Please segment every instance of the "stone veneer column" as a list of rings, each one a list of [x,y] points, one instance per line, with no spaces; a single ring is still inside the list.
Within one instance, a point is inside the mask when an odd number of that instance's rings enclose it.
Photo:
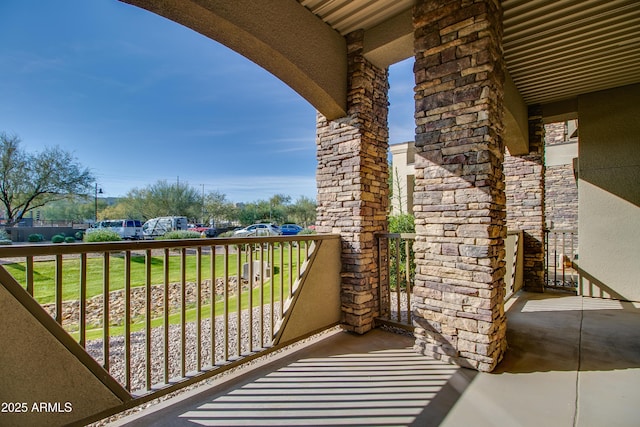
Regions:
[[[414,8],[415,48],[416,140],[414,209],[417,237],[415,249],[417,269],[414,292],[417,302],[414,309],[416,350],[437,359],[484,371],[491,371],[502,358],[506,345],[506,322],[504,312],[504,279],[505,197],[504,193],[502,124],[504,68],[501,55],[502,26],[500,6],[498,0],[420,0]]]
[[[545,170],[544,165],[544,125],[542,119],[542,112],[540,106],[529,107],[529,154],[516,156],[510,155],[507,150],[505,157],[504,170],[506,178],[507,212],[507,225],[510,230],[523,230],[524,242],[524,289],[529,291],[542,292],[544,288],[544,226],[545,222],[544,207],[544,194],[545,190],[544,179]]]
[[[387,71],[374,66],[362,56],[363,31],[357,31],[347,36],[348,50],[348,116],[329,122],[319,113],[317,119],[317,153],[318,159],[317,182],[318,189],[317,228],[319,232],[339,233],[342,237],[342,300],[343,320],[346,329],[362,334],[373,328],[375,318],[379,313],[377,251],[374,233],[387,231],[388,185],[388,168],[387,164],[388,136],[387,118],[388,108],[388,86]]]

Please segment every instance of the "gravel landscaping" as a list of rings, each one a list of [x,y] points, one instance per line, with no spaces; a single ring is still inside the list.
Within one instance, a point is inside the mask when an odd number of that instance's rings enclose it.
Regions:
[[[131,332],[131,362],[131,388],[133,392],[146,390],[146,344],[145,331]],[[228,358],[236,358],[237,354],[238,336],[240,335],[241,354],[249,353],[249,312],[245,309],[242,313],[240,334],[238,330],[237,313],[230,313],[228,323]],[[164,383],[164,327],[152,328],[151,339],[151,376],[152,384]],[[181,325],[169,325],[169,378],[181,378]],[[125,384],[124,336],[119,336],[110,339],[110,374],[121,384]],[[196,371],[197,348],[198,344],[196,322],[192,322],[185,325],[185,366],[186,372]],[[201,366],[211,367],[211,323],[209,318],[201,320]],[[222,315],[215,318],[215,359],[218,364],[224,363],[224,319]],[[253,308],[253,328],[252,333],[253,351],[259,350],[260,342],[260,308]],[[100,363],[103,364],[103,340],[87,341],[86,349],[89,354]],[[270,306],[264,306],[263,341],[265,346],[271,342],[270,319]],[[275,311],[278,316],[279,305],[275,304]]]

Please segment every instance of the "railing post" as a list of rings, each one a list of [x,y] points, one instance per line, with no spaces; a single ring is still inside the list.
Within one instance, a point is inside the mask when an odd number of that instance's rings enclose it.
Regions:
[[[79,315],[79,342],[82,347],[85,347],[86,343],[86,302],[87,294],[86,296],[87,278],[87,254],[83,253],[80,257],[80,292],[79,296],[80,300]],[[33,269],[33,258],[30,256],[32,267]],[[30,294],[33,295],[33,290]]]
[[[125,388],[127,391],[131,391],[131,333],[130,329],[131,319],[131,251],[125,251],[125,275],[124,298],[125,313],[124,314],[124,367]],[[86,263],[86,253],[85,258],[84,262]]]
[[[211,309],[210,314],[210,345],[211,363],[211,367],[214,367],[216,363],[216,320],[215,322],[216,315],[215,311],[217,290],[216,287],[216,245],[212,245],[211,248],[210,275],[211,279],[210,286]]]
[[[110,352],[109,318],[110,280],[110,253],[106,251],[103,255],[103,326],[103,365],[106,371],[109,372],[110,360],[109,362]]]
[[[170,300],[169,302],[170,295],[169,291],[170,281],[170,269],[169,265],[170,257],[169,248],[163,250],[163,282],[164,286],[163,289],[164,293],[163,298],[163,313],[164,337],[163,344],[164,364],[163,368],[164,378],[164,383],[169,384],[169,360],[170,356],[169,337],[169,332]]]
[[[152,339],[151,316],[152,311],[151,278],[152,254],[151,250],[146,250],[145,255],[145,336],[145,358],[146,362],[145,379],[146,389],[151,390],[152,385],[151,372],[152,358],[151,354],[152,348]]]

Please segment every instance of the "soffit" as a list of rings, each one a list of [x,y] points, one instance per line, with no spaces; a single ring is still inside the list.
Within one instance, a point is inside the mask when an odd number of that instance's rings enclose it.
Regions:
[[[574,97],[581,94],[639,82],[640,78],[640,2],[636,0],[563,0],[559,1],[539,0],[503,0],[504,34],[503,41],[505,60],[512,78],[527,104],[546,103]]]
[[[341,34],[344,35],[356,30],[361,29],[367,30],[411,8],[417,2],[414,0],[298,0],[298,2],[324,21]]]
[[[516,86],[527,104],[547,103],[575,97],[580,94],[640,82],[640,0],[503,0],[504,22],[504,52],[507,68]],[[299,3],[342,35],[358,29],[370,30],[409,9],[415,4],[415,0],[298,0]]]

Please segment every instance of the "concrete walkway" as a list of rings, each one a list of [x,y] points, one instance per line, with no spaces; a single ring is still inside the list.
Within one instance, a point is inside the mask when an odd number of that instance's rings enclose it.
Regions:
[[[376,330],[361,337],[342,332],[335,332],[304,348],[284,355],[267,365],[238,374],[215,386],[195,390],[122,420],[116,425],[145,426],[295,425],[300,426],[491,426],[640,426],[640,304],[547,293],[543,294],[521,293],[508,304],[508,353],[495,372],[488,374],[444,364],[413,353],[413,338]]]

